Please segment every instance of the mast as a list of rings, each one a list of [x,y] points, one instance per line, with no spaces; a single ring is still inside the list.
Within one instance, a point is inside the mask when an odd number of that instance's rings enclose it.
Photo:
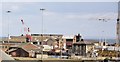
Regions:
[[[10,25],[10,21],[8,17],[8,39],[7,38],[8,42],[8,43],[10,47],[10,39],[9,41],[10,37],[10,33],[9,30],[10,32],[10,27],[9,26],[10,26],[9,23]],[[10,14],[11,12],[12,11],[8,10],[7,13]]]
[[[41,38],[42,36],[41,41],[42,48],[41,57],[41,61],[43,58],[43,13],[45,9],[41,8],[40,11],[42,11],[42,22],[41,26],[42,24],[41,28],[42,26],[41,32],[42,30]]]
[[[118,3],[118,15],[116,28],[117,33],[116,31],[116,38],[117,36],[116,41],[116,45],[119,46],[120,44],[120,0]]]

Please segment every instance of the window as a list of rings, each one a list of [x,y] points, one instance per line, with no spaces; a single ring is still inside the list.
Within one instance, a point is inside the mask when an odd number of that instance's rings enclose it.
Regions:
[[[73,42],[73,39],[66,39],[67,42]]]
[[[37,43],[38,42],[34,42],[32,43],[36,45]]]

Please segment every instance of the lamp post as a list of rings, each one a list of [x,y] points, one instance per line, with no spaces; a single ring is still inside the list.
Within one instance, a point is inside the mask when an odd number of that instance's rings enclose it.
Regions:
[[[102,41],[106,43],[106,37],[105,30],[103,30],[102,33],[102,35],[104,35],[101,40]],[[103,22],[104,23],[105,23],[109,20],[111,19],[106,19],[102,18],[104,19],[98,19],[98,20]],[[105,46],[106,46],[106,45],[105,44]]]
[[[41,61],[43,58],[43,11],[46,9],[41,8],[40,10],[42,13],[42,19],[41,28],[42,36],[41,34],[42,39],[41,37],[41,43],[42,47],[41,50],[42,48],[41,57]]]
[[[11,35],[9,34],[9,22],[11,22],[8,20],[8,43],[9,43],[9,36]],[[9,14],[12,12],[8,10],[8,11],[5,12]],[[9,19],[9,18],[8,18]]]
[[[8,40],[7,38],[8,42],[9,45],[7,46],[10,46],[9,37],[10,37],[9,30],[9,16],[8,18]],[[5,12],[8,14],[10,14],[12,12],[9,10]],[[9,55],[9,52],[8,53]]]

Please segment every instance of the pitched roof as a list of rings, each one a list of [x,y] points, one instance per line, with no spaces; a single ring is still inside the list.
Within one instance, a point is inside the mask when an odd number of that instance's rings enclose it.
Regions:
[[[41,49],[37,46],[33,44],[29,43],[22,43],[22,44],[14,46],[11,47],[16,47],[21,48],[27,51],[36,50],[38,50]]]
[[[39,47],[33,44],[27,43],[26,45],[22,46],[21,47],[27,51],[36,50],[41,49]]]
[[[53,42],[56,41],[53,37],[51,37],[47,39],[47,41],[52,40]]]
[[[62,38],[63,35],[57,34],[42,34],[44,36],[40,36],[42,35],[40,34],[31,34],[32,38],[32,41],[41,41],[41,39],[45,41],[45,40],[50,38],[51,37],[55,39],[60,38]],[[26,36],[10,36],[10,37],[9,41],[12,42],[26,42]],[[8,41],[8,38],[6,36],[4,39],[3,37],[1,41]]]

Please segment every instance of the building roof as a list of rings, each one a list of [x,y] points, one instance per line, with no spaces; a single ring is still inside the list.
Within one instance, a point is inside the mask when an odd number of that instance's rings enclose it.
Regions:
[[[9,48],[8,47],[15,45],[16,44],[11,44],[5,43],[1,43],[0,45],[0,49],[4,51],[5,51]]]
[[[25,42],[26,41],[26,37],[24,36],[10,36],[10,37],[9,41],[12,42]],[[1,39],[3,40],[1,41],[8,41],[8,38],[6,37]]]
[[[11,49],[6,52],[11,52],[16,50],[18,49]]]
[[[23,44],[13,46],[11,47],[16,47],[21,48],[27,51],[35,50],[34,51],[41,49],[39,47],[33,44],[29,43],[21,43]]]
[[[31,36],[42,36],[40,35],[47,36],[64,36],[61,34],[31,34]]]
[[[93,43],[86,41],[79,41],[81,42],[77,42],[73,44],[82,44],[91,45],[95,45]]]
[[[43,36],[40,35],[42,34],[31,34],[32,38],[31,42],[32,41],[40,41],[44,40],[44,41],[50,38],[51,37],[55,39],[59,39],[62,38],[63,35],[55,34],[43,34]],[[26,42],[26,36],[10,36],[10,37],[9,41],[12,42]],[[6,38],[4,38],[0,41],[8,41],[8,40],[7,36]]]
[[[54,38],[50,37],[51,38],[46,39],[46,41],[52,40],[53,42],[57,42],[56,41]]]
[[[72,36],[64,36],[61,38],[69,39],[73,39],[74,37],[74,35],[70,35]]]

